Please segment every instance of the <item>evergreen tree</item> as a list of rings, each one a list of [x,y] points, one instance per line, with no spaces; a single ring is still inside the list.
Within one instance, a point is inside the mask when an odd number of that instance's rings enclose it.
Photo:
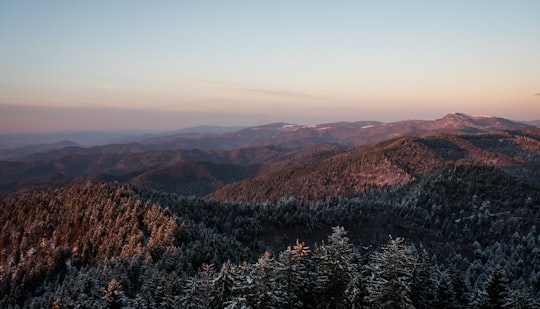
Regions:
[[[105,296],[104,297],[106,308],[113,309],[119,309],[122,307],[124,300],[125,297],[121,287],[119,283],[113,278],[109,283],[105,292]]]
[[[405,245],[402,238],[390,239],[388,244],[382,246],[381,251],[373,253],[370,269],[372,273],[369,283],[368,292],[368,296],[371,306],[378,308],[414,308],[411,298],[411,287],[413,274],[413,270],[415,263],[415,257],[409,247]]]
[[[426,308],[432,308],[436,290],[434,289],[435,283],[433,279],[433,267],[430,256],[425,250],[420,250],[418,260],[414,265],[413,276],[411,284],[411,301],[415,308],[419,309]]]
[[[346,297],[345,292],[353,275],[353,268],[354,256],[351,244],[344,228],[339,226],[332,228],[333,232],[328,238],[327,243],[323,243],[320,247],[316,249],[315,253],[317,276],[316,282],[318,295],[318,305],[324,308],[328,308],[343,307],[346,303]]]
[[[452,279],[450,274],[446,271],[439,272],[436,288],[437,293],[433,303],[433,308],[438,309],[456,309],[461,307],[457,299],[452,283]]]
[[[348,308],[352,308],[356,309],[359,308],[363,308],[367,305],[365,300],[367,293],[366,289],[366,285],[364,281],[364,276],[360,268],[362,266],[358,264],[358,269],[352,270],[352,277],[349,282],[345,291],[347,302],[346,304]]]
[[[194,309],[205,308],[202,303],[204,302],[200,299],[200,294],[199,292],[200,286],[198,278],[196,276],[188,278],[185,285],[183,292],[180,296],[178,300],[181,308]]]
[[[249,263],[244,261],[242,264],[237,267],[230,267],[229,273],[233,279],[234,283],[232,291],[232,296],[230,300],[226,302],[226,308],[232,309],[241,308],[249,308],[251,304],[255,303],[254,299],[256,298],[255,291],[254,279],[251,275],[251,267],[252,267]]]
[[[278,280],[276,272],[279,267],[278,263],[267,250],[254,266],[253,273],[256,294],[254,300],[253,307],[258,308],[281,308],[285,307],[288,301],[284,295],[284,283]]]
[[[485,286],[483,290],[479,291],[479,295],[477,305],[478,308],[491,308],[496,309],[503,308],[507,308],[507,303],[509,303],[510,289],[509,291],[508,280],[504,271],[498,263],[493,269],[484,286]]]
[[[540,303],[533,296],[530,288],[516,290],[511,292],[505,304],[505,308],[526,309],[540,309]]]
[[[232,298],[233,293],[234,279],[230,273],[231,265],[229,260],[223,264],[221,269],[219,273],[216,278],[212,280],[211,290],[209,294],[210,298],[210,308],[224,308],[226,303]]]
[[[469,304],[469,294],[463,273],[454,263],[450,268],[449,271],[452,280],[452,284],[455,294],[456,299],[460,307],[463,308],[467,307]]]
[[[174,296],[172,291],[171,286],[164,276],[162,276],[160,281],[157,287],[156,288],[156,299],[159,305],[159,308],[168,309],[172,309],[177,308],[176,303],[177,302]]]
[[[311,279],[306,263],[309,258],[310,251],[308,246],[306,246],[304,242],[300,243],[298,239],[295,245],[282,252],[279,257],[279,269],[277,269],[277,280],[284,283],[282,294],[290,301],[286,304],[286,308],[302,308],[308,297],[313,296],[311,288],[312,288]]]

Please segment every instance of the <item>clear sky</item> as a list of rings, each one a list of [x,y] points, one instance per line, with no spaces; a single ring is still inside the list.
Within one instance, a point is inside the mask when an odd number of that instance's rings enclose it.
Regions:
[[[197,125],[250,125],[281,121],[302,124],[364,120],[435,119],[452,112],[499,116],[519,120],[540,119],[540,0],[379,1],[264,1],[260,0],[240,1],[20,1],[0,0],[0,133],[42,131],[132,129],[175,129]]]

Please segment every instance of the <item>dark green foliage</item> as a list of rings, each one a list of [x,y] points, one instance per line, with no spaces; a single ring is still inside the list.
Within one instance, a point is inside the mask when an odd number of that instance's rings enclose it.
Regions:
[[[433,302],[433,308],[438,309],[454,309],[461,308],[461,305],[458,301],[456,293],[454,289],[452,279],[450,274],[446,271],[441,271],[438,275],[437,285],[434,287],[436,290],[436,296]]]
[[[469,291],[466,285],[464,276],[462,271],[459,270],[457,266],[454,264],[449,267],[449,272],[451,279],[456,301],[459,307],[462,308],[466,307],[469,303]]]
[[[353,265],[354,261],[354,257],[352,249],[352,245],[349,240],[343,227],[334,227],[332,233],[328,238],[327,242],[322,244],[315,252],[315,258],[317,265],[317,280],[316,282],[318,294],[318,302],[324,308],[328,308],[343,307],[346,303],[346,298],[345,293],[347,286],[354,274]]]
[[[421,250],[418,254],[417,260],[413,269],[413,275],[411,285],[411,301],[413,306],[418,309],[425,308],[433,308],[436,297],[437,290],[436,288],[436,281],[434,277],[434,271],[430,256],[425,250]]]
[[[370,289],[368,297],[370,305],[375,308],[414,308],[412,297],[412,285],[414,273],[414,267],[417,257],[412,249],[405,244],[402,238],[390,239],[389,243],[383,246],[379,252],[374,252],[371,259],[372,263],[369,266],[371,273],[371,277],[369,281]]]
[[[480,292],[481,297],[478,306],[480,308],[495,308],[493,309],[507,308],[507,304],[510,296],[510,292],[508,284],[508,280],[505,273],[498,263],[494,268],[491,274],[485,284],[485,289]]]
[[[509,297],[505,297],[506,307],[535,307],[540,285],[540,259],[538,234],[534,225],[540,217],[540,189],[529,184],[522,183],[494,168],[476,164],[448,165],[417,181],[394,187],[374,188],[354,197],[334,197],[314,203],[305,203],[302,199],[284,198],[277,203],[252,204],[219,202],[166,194],[150,190],[111,183],[85,184],[0,201],[0,307],[51,307],[53,302],[66,308],[93,308],[106,306],[105,292],[113,279],[122,290],[122,306],[141,308],[176,307],[182,308],[251,307],[307,308],[339,306],[360,308],[382,303],[405,307],[428,308],[438,306],[463,308],[469,306],[469,299],[483,299],[480,295],[490,296],[487,287],[494,264],[499,264],[506,274]],[[385,294],[386,286],[394,286],[399,293]],[[387,234],[397,236],[387,244]],[[205,264],[214,266],[206,270],[200,270]],[[456,303],[446,302],[453,297]]]

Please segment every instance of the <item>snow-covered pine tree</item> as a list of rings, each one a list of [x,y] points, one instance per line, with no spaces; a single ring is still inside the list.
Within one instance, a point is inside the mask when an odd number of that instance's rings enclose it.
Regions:
[[[367,305],[365,299],[367,294],[365,281],[364,280],[364,276],[361,270],[362,265],[358,265],[357,269],[352,269],[352,276],[349,282],[345,291],[346,298],[347,302],[347,307],[355,309],[359,308],[363,308]]]
[[[369,303],[375,308],[414,308],[411,298],[411,288],[413,273],[413,269],[416,262],[416,259],[411,248],[405,245],[403,238],[391,239],[387,244],[382,246],[380,252],[374,252],[371,258],[372,262],[369,267],[371,271],[371,277],[369,281],[368,292]]]
[[[212,288],[212,284],[215,274],[213,264],[204,263],[197,274],[187,280],[182,295],[178,297],[178,301],[181,305],[182,308],[210,308],[210,303]]]
[[[230,268],[229,271],[230,276],[233,278],[234,283],[232,291],[232,295],[231,299],[226,302],[226,309],[236,309],[251,308],[250,304],[254,304],[256,302],[254,300],[256,297],[254,280],[251,275],[251,269],[252,267],[250,263],[243,261],[239,266]]]
[[[436,296],[433,302],[432,308],[437,309],[456,309],[461,308],[456,296],[452,282],[452,278],[448,271],[440,271],[438,275],[438,279],[436,283]]]
[[[508,280],[504,271],[498,263],[493,269],[490,275],[484,285],[484,289],[479,291],[477,299],[475,306],[482,309],[486,308],[494,309],[507,308],[506,305],[509,301],[510,291],[509,287]]]
[[[283,283],[276,280],[276,269],[279,268],[279,263],[275,261],[275,260],[270,252],[266,251],[258,260],[254,265],[253,276],[255,284],[256,298],[255,296],[253,307],[258,308],[283,308],[287,302],[283,292],[284,288],[282,287]]]
[[[354,256],[351,243],[346,235],[347,233],[343,227],[332,227],[333,231],[328,240],[315,250],[315,256],[317,276],[316,279],[318,306],[325,308],[343,307],[347,303],[345,292],[353,275],[352,266],[354,262]]]
[[[199,290],[200,286],[198,278],[195,276],[187,279],[183,292],[178,299],[178,302],[181,308],[192,309],[204,308],[203,306],[203,302],[200,298]]]
[[[283,297],[287,298],[290,301],[286,304],[286,308],[303,308],[307,296],[312,294],[311,288],[312,286],[311,279],[306,262],[308,260],[310,252],[309,248],[304,242],[300,243],[297,239],[295,246],[291,247],[290,246],[279,255],[279,267],[277,270],[277,280],[283,283]]]
[[[465,277],[463,272],[454,264],[450,266],[449,271],[452,280],[452,284],[455,294],[456,299],[462,309],[468,306],[470,302],[470,293],[468,289],[465,281]]]
[[[227,302],[232,299],[234,283],[234,279],[230,273],[231,265],[230,261],[226,261],[228,262],[223,263],[222,267],[219,273],[216,278],[212,280],[210,294],[209,292],[210,302],[210,308],[224,308]]]
[[[121,287],[117,280],[113,278],[109,283],[105,292],[105,296],[104,297],[106,308],[113,309],[119,309],[122,307],[124,300],[125,297]]]
[[[418,260],[414,265],[413,276],[411,286],[411,300],[416,309],[425,309],[432,308],[436,292],[434,288],[435,284],[433,276],[433,270],[434,268],[430,256],[425,250],[421,250],[418,254]]]
[[[166,280],[164,276],[162,276],[156,289],[156,299],[159,304],[159,308],[168,309],[172,309],[177,308],[177,302],[173,294],[172,289],[170,283]]]
[[[505,304],[505,308],[524,309],[540,309],[540,302],[534,298],[533,294],[530,288],[523,288],[516,290],[512,291]]]

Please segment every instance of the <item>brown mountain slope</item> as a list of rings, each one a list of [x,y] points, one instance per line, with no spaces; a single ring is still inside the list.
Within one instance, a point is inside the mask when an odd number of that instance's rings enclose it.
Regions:
[[[191,195],[202,196],[211,192],[221,187],[226,184],[258,175],[260,167],[259,165],[245,165],[217,164],[205,162],[187,161],[183,161],[175,163],[164,165],[160,167],[151,167],[146,170],[118,178],[125,182],[162,191],[184,195]]]
[[[284,196],[303,196],[309,200],[319,200],[332,195],[350,195],[361,191],[370,186],[376,185],[393,184],[410,180],[417,175],[423,174],[441,164],[444,160],[436,153],[413,138],[400,138],[367,148],[353,150],[318,162],[294,168],[284,169],[258,177],[230,184],[212,193],[208,197],[222,200],[253,201],[275,200]]]
[[[351,195],[359,192],[370,186],[394,184],[411,180],[430,171],[446,162],[463,160],[476,161],[499,167],[514,175],[532,182],[540,182],[540,129],[527,129],[492,133],[459,135],[444,133],[440,133],[424,137],[404,137],[380,143],[370,147],[359,148],[315,163],[293,168],[287,168],[254,178],[229,184],[207,196],[211,199],[241,201],[256,201],[275,200],[285,196],[302,196],[309,200],[319,200],[332,195]]]
[[[288,149],[272,146],[239,149],[231,151],[217,150],[158,150],[135,153],[71,155],[45,161],[38,160],[28,161],[0,161],[0,196],[13,193],[46,189],[65,185],[73,181],[88,180],[113,180],[147,186],[151,188],[179,194],[196,195],[204,195],[226,184],[281,168],[295,166],[327,158],[347,150],[345,146],[325,144],[293,149]]]

